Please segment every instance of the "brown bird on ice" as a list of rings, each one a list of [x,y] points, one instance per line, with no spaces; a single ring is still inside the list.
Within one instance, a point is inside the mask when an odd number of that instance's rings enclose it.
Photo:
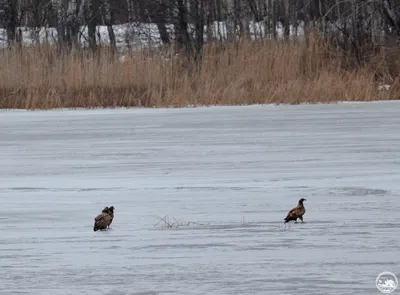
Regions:
[[[95,221],[93,230],[95,231],[100,230],[104,230],[108,228],[112,222],[114,215],[114,208],[112,205],[109,209],[109,207],[105,207],[102,211],[94,220]]]
[[[292,221],[295,221],[296,224],[297,222],[298,217],[303,223],[303,215],[305,214],[306,210],[303,204],[304,200],[305,201],[307,200],[305,198],[301,198],[298,202],[298,205],[290,210],[288,214],[284,220],[285,220],[285,223]]]
[[[114,206],[110,206],[112,207],[105,207],[102,211],[102,213],[108,213],[110,215],[111,219],[108,225],[109,228],[113,220],[114,216],[114,208],[115,210]]]

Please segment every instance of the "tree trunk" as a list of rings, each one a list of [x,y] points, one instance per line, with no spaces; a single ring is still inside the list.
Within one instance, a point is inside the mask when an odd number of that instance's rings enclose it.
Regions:
[[[177,0],[177,7],[178,11],[177,20],[176,37],[178,50],[180,50],[182,47],[185,48],[186,56],[187,54],[188,58],[191,53],[191,40],[188,31],[188,19],[187,21],[188,14],[186,4],[184,0]]]
[[[274,40],[276,40],[278,36],[277,35],[277,22],[276,9],[276,5],[275,0],[269,0],[270,6],[270,10],[272,22],[272,35]]]
[[[113,53],[116,49],[116,43],[115,34],[112,25],[113,21],[110,8],[109,1],[110,0],[102,0],[102,10],[105,21],[105,25],[106,24],[109,36],[110,44]]]
[[[18,1],[14,0],[2,0],[0,3],[3,8],[4,13],[3,20],[3,25],[6,30],[7,38],[8,45],[11,46],[15,44],[16,38],[16,31],[18,20]]]
[[[400,42],[400,10],[398,6],[397,10],[398,12],[397,14],[394,5],[394,1],[387,0],[383,0],[382,2],[383,6],[383,10],[384,14],[390,25],[395,31]]]
[[[95,0],[83,0],[86,1],[87,16],[87,20],[86,20],[88,28],[89,46],[93,53],[96,49],[97,44],[96,41],[96,27],[97,23],[96,12],[96,7],[94,1],[97,1]]]
[[[165,5],[161,2],[160,4],[151,6],[149,9],[145,8],[145,13],[147,16],[150,22],[154,22],[156,24],[161,40],[163,44],[169,44],[170,40],[166,25],[166,17],[167,11],[165,11],[166,5]]]
[[[127,1],[128,17],[128,22],[131,24],[132,23],[134,18],[133,17],[134,14],[133,9],[133,5],[132,0],[125,0]]]
[[[60,48],[63,48],[66,40],[66,12],[65,5],[67,0],[52,0],[53,10],[54,8],[55,13],[57,16],[57,28],[58,42],[60,46]]]
[[[196,40],[195,45],[196,51],[195,56],[196,62],[198,66],[201,65],[202,57],[202,50],[204,42],[204,0],[196,0],[195,2],[194,0],[195,8],[195,30]]]
[[[286,40],[289,40],[290,34],[290,9],[289,0],[284,0],[284,25],[283,23],[284,29],[284,36]]]
[[[72,46],[78,47],[79,45],[78,35],[79,33],[79,23],[80,25],[79,16],[79,9],[78,5],[77,0],[70,0],[68,4],[67,17],[67,22],[66,39],[69,45]]]
[[[166,27],[165,22],[165,21],[160,19],[156,21],[156,23],[160,36],[161,40],[163,44],[169,44],[170,40],[168,32]]]

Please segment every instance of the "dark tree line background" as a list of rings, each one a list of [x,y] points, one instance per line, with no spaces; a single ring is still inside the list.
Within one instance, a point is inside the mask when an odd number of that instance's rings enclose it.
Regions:
[[[201,53],[205,41],[233,41],[240,37],[250,36],[250,23],[256,22],[263,26],[263,34],[254,34],[252,38],[263,39],[278,39],[277,27],[282,27],[284,39],[296,34],[303,23],[305,39],[317,30],[318,34],[325,36],[360,60],[363,49],[390,43],[399,46],[400,36],[400,0],[0,0],[0,24],[5,30],[8,44],[20,44],[22,40],[21,26],[34,28],[49,27],[56,28],[58,35],[57,41],[60,48],[70,48],[78,45],[82,27],[86,26],[88,30],[88,43],[94,51],[100,40],[96,28],[99,24],[107,27],[111,47],[116,49],[115,25],[129,23],[133,26],[140,23],[155,23],[163,44],[173,44],[191,54]],[[212,34],[211,25],[214,21],[226,23],[227,34]],[[223,28],[217,26],[217,32]]]

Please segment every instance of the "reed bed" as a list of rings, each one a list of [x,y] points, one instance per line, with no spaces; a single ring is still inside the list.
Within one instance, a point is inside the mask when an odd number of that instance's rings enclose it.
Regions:
[[[278,41],[259,42],[243,40],[234,44],[208,44],[204,47],[202,62],[195,65],[189,62],[185,56],[172,54],[170,50],[154,54],[146,51],[127,54],[122,62],[117,54],[113,54],[106,48],[99,48],[94,55],[80,51],[71,51],[61,54],[54,46],[43,45],[26,48],[4,49],[0,51],[0,108],[40,109],[65,108],[134,107],[177,107],[207,105],[238,105],[276,103],[296,104],[301,103],[323,103],[341,101],[366,101],[400,99],[400,78],[396,58],[399,54],[379,54],[371,57],[362,65],[354,65],[349,58],[339,50],[318,39],[311,39],[307,42],[303,41],[282,42]],[[379,87],[384,84],[390,84],[390,89]]]

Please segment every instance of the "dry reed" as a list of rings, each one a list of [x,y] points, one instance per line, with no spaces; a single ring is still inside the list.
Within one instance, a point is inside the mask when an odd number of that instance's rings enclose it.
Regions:
[[[313,39],[307,44],[301,41],[293,42],[260,42],[242,41],[236,44],[212,45],[205,45],[201,70],[188,67],[186,58],[165,54],[151,55],[145,52],[139,52],[122,62],[105,49],[99,49],[96,55],[78,53],[58,54],[56,48],[47,45],[18,49],[5,49],[0,51],[0,108],[45,109],[65,107],[69,108],[82,107],[86,108],[99,107],[181,107],[191,105],[230,105],[276,103],[287,103],[291,104],[344,101],[363,101],[400,99],[400,78],[397,70],[395,78],[390,81],[391,86],[389,90],[379,90],[378,85],[384,83],[390,68],[385,60],[378,58],[362,67],[351,67],[345,57],[337,50],[327,47],[326,43]]]
[[[187,222],[183,220],[178,220],[173,217],[172,216],[172,221],[169,216],[159,217],[161,216],[156,216],[159,221],[152,227],[159,227],[160,229],[164,229],[166,228],[171,229],[175,228],[174,229],[182,227],[199,226],[205,226],[202,224],[198,224],[194,222]]]

